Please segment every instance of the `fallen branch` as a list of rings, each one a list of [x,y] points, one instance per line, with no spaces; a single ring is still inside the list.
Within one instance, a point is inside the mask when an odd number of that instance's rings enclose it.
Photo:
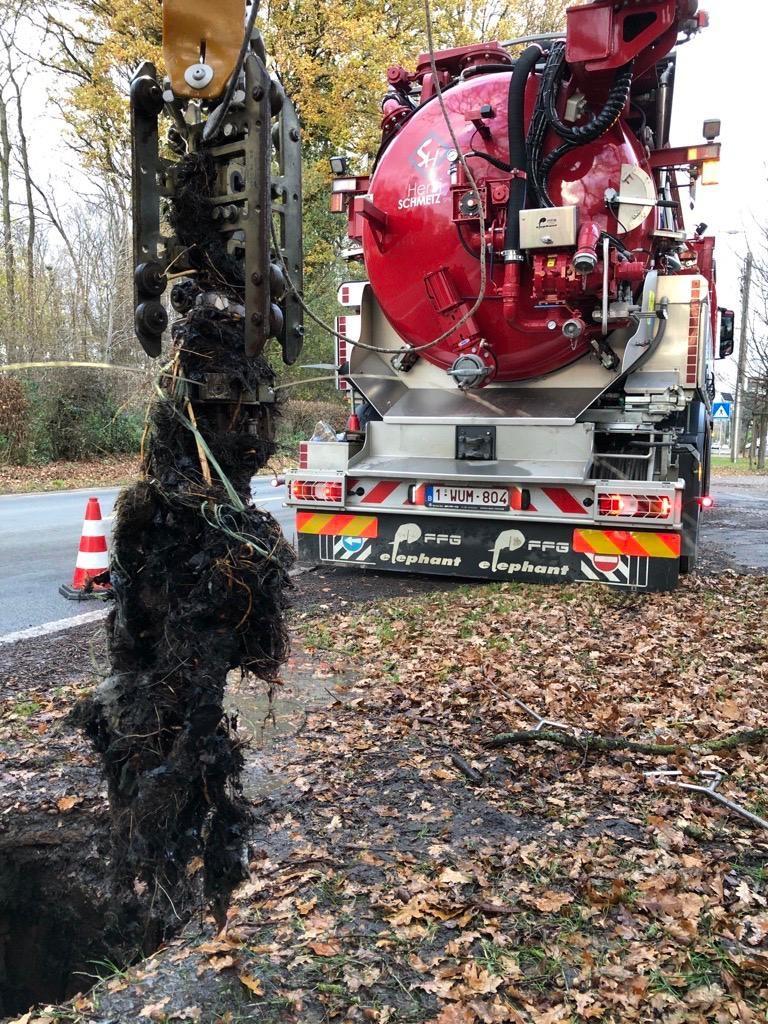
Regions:
[[[483,782],[483,777],[482,773],[473,768],[467,761],[454,751],[449,751],[449,755],[452,763],[468,780],[474,784],[479,784]]]
[[[692,792],[703,794],[759,827],[768,829],[768,821],[751,812],[741,805],[719,793],[718,788],[724,777],[719,771],[705,771],[700,774],[706,777],[710,777],[712,781],[705,786],[688,783],[669,777],[682,775],[679,771],[662,771],[645,772],[645,777],[664,785]]]
[[[768,728],[742,730],[725,737],[691,743],[658,743],[637,741],[611,736],[603,736],[586,733],[578,736],[567,733],[538,729],[532,730],[520,730],[499,734],[484,742],[485,748],[496,749],[511,745],[524,745],[536,742],[549,742],[582,752],[591,751],[611,751],[624,750],[645,754],[666,756],[697,750],[715,752],[768,742]]]

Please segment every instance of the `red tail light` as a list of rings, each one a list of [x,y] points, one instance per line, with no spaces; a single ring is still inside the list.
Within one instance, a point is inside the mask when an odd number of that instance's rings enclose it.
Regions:
[[[341,504],[343,497],[343,486],[341,481],[317,481],[293,480],[290,484],[290,496],[294,501],[316,503],[330,503]]]
[[[715,503],[714,498],[710,495],[705,495],[698,499],[701,509],[709,509],[713,507]]]
[[[598,496],[598,512],[600,516],[665,520],[671,518],[673,510],[673,503],[670,496],[664,495],[632,494],[628,493],[612,494],[605,493]]]

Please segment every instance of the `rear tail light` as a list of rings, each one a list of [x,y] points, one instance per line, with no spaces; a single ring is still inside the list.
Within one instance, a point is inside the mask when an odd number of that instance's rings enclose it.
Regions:
[[[321,481],[291,480],[289,487],[289,494],[292,499],[300,502],[341,504],[343,499],[343,485],[341,481]]]
[[[698,499],[699,504],[702,509],[709,509],[713,507],[715,503],[713,497],[709,495],[705,495]]]
[[[667,495],[660,495],[608,493],[598,495],[598,515],[607,517],[652,519],[657,520],[666,520],[671,518],[673,513],[673,502],[671,497]]]

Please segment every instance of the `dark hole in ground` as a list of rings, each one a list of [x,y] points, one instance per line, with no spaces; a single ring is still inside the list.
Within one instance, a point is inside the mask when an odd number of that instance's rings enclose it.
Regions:
[[[96,980],[128,962],[127,947],[119,940],[104,881],[99,875],[99,868],[105,871],[103,859],[94,851],[78,864],[72,855],[62,855],[62,847],[58,844],[54,852],[48,847],[18,847],[0,852],[0,1017],[22,1014],[35,1004],[58,1003],[91,988]]]

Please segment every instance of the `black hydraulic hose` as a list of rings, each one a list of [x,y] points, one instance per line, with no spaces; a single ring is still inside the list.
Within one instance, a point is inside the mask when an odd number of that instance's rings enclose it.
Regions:
[[[564,142],[559,146],[548,154],[541,163],[539,173],[539,186],[540,196],[544,206],[553,208],[554,204],[549,194],[548,187],[548,179],[554,165],[564,156],[576,147],[576,144],[572,142]]]
[[[540,60],[543,52],[541,46],[533,45],[526,49],[516,63],[514,72],[510,81],[508,97],[508,116],[509,162],[513,175],[510,181],[504,249],[518,251],[520,243],[519,213],[525,207],[526,193],[527,156],[525,122],[525,100],[526,88],[529,77]]]
[[[556,107],[559,90],[559,85],[565,65],[565,48],[562,44],[557,51],[557,58],[561,66],[555,78],[554,86],[545,97],[547,117],[553,129],[566,141],[576,145],[584,144],[595,140],[611,129],[617,122],[629,99],[633,76],[634,61],[631,61],[618,70],[607,100],[602,110],[585,124],[581,125],[567,124],[560,119]]]
[[[230,108],[239,77],[244,65],[248,52],[256,19],[260,5],[260,0],[252,0],[251,8],[246,24],[243,38],[235,67],[227,85],[223,98],[218,106],[209,117],[204,126],[202,136],[204,142],[211,143],[217,135]]]
[[[509,173],[512,169],[509,164],[487,153],[471,149],[465,155],[469,157],[474,157],[484,160],[496,168],[505,172]]]

